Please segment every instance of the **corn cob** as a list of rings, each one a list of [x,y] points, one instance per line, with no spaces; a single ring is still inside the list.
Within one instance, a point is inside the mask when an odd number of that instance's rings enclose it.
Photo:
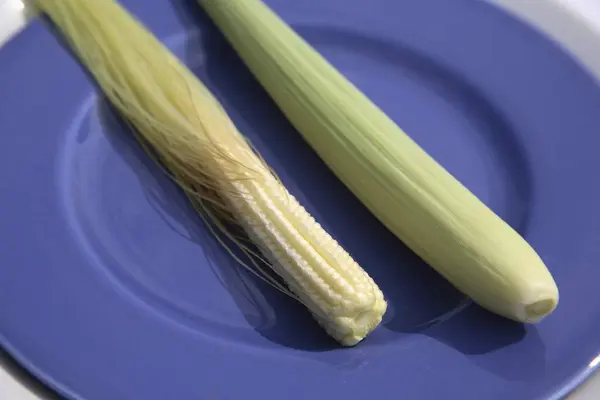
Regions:
[[[336,175],[370,210],[385,226],[456,287],[487,309],[509,318],[525,322],[537,322],[554,310],[558,301],[558,289],[546,266],[530,245],[424,151],[374,104],[260,0],[199,0],[200,4],[220,29],[253,73],[290,121]]]
[[[368,275],[350,256],[306,211],[285,188],[237,129],[209,90],[171,53],[121,6],[112,0],[34,0],[35,5],[48,16],[61,31],[81,61],[91,73],[109,100],[132,126],[137,137],[148,153],[160,161],[185,191],[202,216],[213,223],[247,253],[251,252],[240,240],[224,227],[223,220],[234,219],[261,251],[271,270],[285,281],[287,289],[255,263],[253,271],[276,287],[303,303],[332,337],[347,346],[356,344],[378,326],[386,309],[386,303],[380,290]],[[243,266],[252,267],[238,259]]]

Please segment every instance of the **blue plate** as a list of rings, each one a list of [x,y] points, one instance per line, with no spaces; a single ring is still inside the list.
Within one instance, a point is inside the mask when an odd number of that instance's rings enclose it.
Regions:
[[[218,94],[243,133],[247,134],[296,196],[380,284],[391,304],[381,327],[356,348],[342,349],[327,337],[303,308],[242,272],[215,242],[176,189],[140,151],[121,122],[96,92],[88,76],[39,20],[0,51],[0,127],[2,146],[0,161],[0,342],[28,369],[65,396],[80,399],[366,399],[555,399],[565,394],[591,372],[600,349],[599,247],[600,233],[600,156],[600,87],[573,60],[548,39],[512,17],[480,0],[370,0],[271,0],[267,2],[386,111],[429,152],[526,237],[548,264],[562,292],[557,311],[537,326],[523,326],[492,315],[467,300],[389,234],[334,177],[294,131],[193,1],[181,0],[123,1]]]

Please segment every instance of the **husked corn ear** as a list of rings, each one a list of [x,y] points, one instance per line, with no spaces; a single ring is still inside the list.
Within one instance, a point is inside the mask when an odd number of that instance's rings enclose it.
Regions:
[[[234,219],[264,254],[270,268],[286,282],[288,290],[256,263],[254,272],[274,286],[305,304],[328,333],[344,345],[355,345],[379,324],[386,309],[386,303],[380,290],[370,277],[306,211],[285,188],[239,132],[212,94],[189,70],[124,9],[112,0],[34,0],[35,4],[46,13],[62,32],[77,55],[94,77],[109,100],[133,127],[141,145],[164,165],[187,194],[202,216],[214,224],[248,254],[252,252],[233,234],[224,228],[223,219]],[[237,259],[244,267],[251,267]]]
[[[337,176],[387,228],[454,285],[485,308],[512,319],[525,322],[537,322],[553,311],[558,302],[558,289],[549,271],[541,259],[526,241],[423,150],[374,104],[260,0],[199,0],[200,4],[217,25],[288,119]]]
[[[265,176],[265,183],[261,184],[252,182],[240,184],[238,188],[241,193],[246,193],[245,199],[233,198],[232,202],[237,216],[248,235],[259,247],[277,273],[287,282],[290,288],[309,309],[329,334],[343,344],[349,346],[359,342],[380,323],[387,306],[379,288],[366,273],[349,255],[305,210],[280,184],[271,177]]]

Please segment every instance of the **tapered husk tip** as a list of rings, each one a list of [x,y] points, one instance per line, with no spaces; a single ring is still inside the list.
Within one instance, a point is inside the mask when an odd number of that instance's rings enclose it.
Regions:
[[[495,302],[489,309],[512,320],[523,323],[538,323],[553,313],[559,303],[559,291],[553,279],[544,281],[540,280],[525,287],[522,287],[520,292],[513,293],[514,297]],[[506,305],[501,309],[496,308],[502,305]]]
[[[538,295],[536,299],[532,301],[524,303],[520,306],[519,321],[526,323],[535,323],[539,322],[552,313],[558,305],[559,300],[558,289],[554,289]]]

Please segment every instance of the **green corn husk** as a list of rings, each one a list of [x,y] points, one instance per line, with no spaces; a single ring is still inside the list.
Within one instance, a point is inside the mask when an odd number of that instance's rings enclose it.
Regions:
[[[523,322],[537,322],[554,310],[558,302],[558,288],[542,260],[525,240],[425,152],[390,119],[260,0],[200,0],[200,4],[217,25],[247,65],[289,120],[337,176],[371,211],[392,232],[455,286],[485,308],[506,317]]]

